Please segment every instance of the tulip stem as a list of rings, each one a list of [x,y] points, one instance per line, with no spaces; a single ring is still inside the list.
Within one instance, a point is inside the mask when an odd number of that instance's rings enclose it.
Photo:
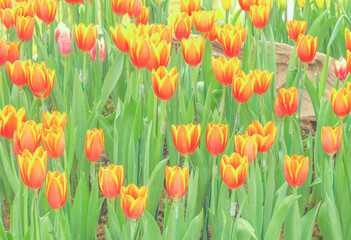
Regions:
[[[17,177],[17,173],[14,162],[15,162],[14,155],[13,144],[12,140],[10,143],[10,147],[9,151],[11,164],[12,170],[14,175],[16,179],[17,180],[18,180]]]
[[[91,182],[91,185],[93,185],[93,183],[95,180],[95,163],[91,163],[90,167],[90,171],[91,179],[90,178]]]
[[[60,224],[60,209],[56,209],[58,210],[55,210],[55,219],[56,223],[55,232],[55,239],[61,239],[59,238]]]
[[[195,69],[196,71],[195,67],[192,67],[192,78],[193,98],[194,105],[195,117],[195,122],[198,123],[197,113],[196,106],[196,89],[195,74]]]
[[[289,135],[288,150],[288,154],[290,157],[291,151],[291,144],[292,146],[291,141],[291,137],[293,133],[293,131],[292,127],[291,127],[293,123],[292,124],[293,120],[293,117],[290,117],[289,120]]]
[[[35,224],[36,240],[41,240],[42,238],[40,222],[40,216],[39,209],[38,198],[39,198],[38,194],[38,190],[36,189],[37,190],[33,190],[34,197],[34,201],[35,209],[34,208],[35,214]]]
[[[86,71],[86,62],[87,54],[85,51],[83,54],[83,64],[82,75],[83,87],[85,92],[87,91],[86,86],[87,78],[86,73],[85,69]]]
[[[299,102],[298,113],[299,111],[298,125],[300,125],[301,115],[301,109],[302,99],[303,91],[304,87],[305,79],[307,76],[307,64],[304,64],[304,72],[302,76],[301,81],[299,97]]]
[[[179,203],[180,203],[179,199],[174,199],[173,203],[175,211],[175,218],[178,219],[179,213]]]
[[[40,98],[42,105],[42,114],[46,113],[45,112],[45,106],[44,97],[42,96],[40,96]]]
[[[220,122],[223,122],[224,120],[223,116],[225,104],[226,89],[226,85],[223,85],[223,89],[221,102],[220,107],[221,108],[220,115]]]
[[[28,187],[25,187],[24,192],[25,190],[24,195],[24,209],[23,207],[24,211],[24,232],[26,232],[28,228],[28,200],[29,202],[28,195],[29,195],[28,192]]]
[[[140,69],[139,74],[140,72],[139,84],[139,88],[141,99],[141,107],[140,122],[140,126],[138,144],[138,156],[135,168],[135,181],[137,184],[138,180],[139,166],[141,150],[141,142],[142,128],[143,110],[144,93],[144,89],[143,76],[142,69]]]
[[[233,189],[231,193],[231,203],[230,212],[230,216],[234,218],[233,219],[231,229],[230,236],[230,240],[233,239],[234,224],[235,220],[236,206],[235,189]]]
[[[331,156],[330,159],[330,165],[331,179],[332,187],[334,198],[335,200],[335,164],[333,156]]]
[[[237,134],[238,126],[240,115],[241,107],[241,103],[238,103],[238,107],[235,121],[235,132],[233,133]]]
[[[129,81],[130,73],[130,65],[128,57],[128,55],[125,55],[126,65],[127,72],[126,73],[126,89],[127,89]]]
[[[217,157],[215,156],[213,156],[212,174],[211,183],[211,208],[213,212],[216,212],[215,208],[216,206],[216,187],[217,167],[217,161],[216,163]]]
[[[137,226],[136,221],[136,219],[132,219],[131,222],[131,235],[132,239],[135,239],[136,229],[136,224]]]
[[[157,129],[158,123],[158,96],[157,98],[156,94],[154,94],[154,116],[153,123],[155,132],[155,136],[157,137],[157,133],[158,133]]]
[[[227,9],[226,12],[226,24],[230,23],[229,22],[229,17],[230,13],[229,15],[229,9]]]
[[[185,156],[184,157],[184,162],[183,167],[185,167],[189,169],[189,164],[188,159],[189,161],[189,156],[187,155]]]

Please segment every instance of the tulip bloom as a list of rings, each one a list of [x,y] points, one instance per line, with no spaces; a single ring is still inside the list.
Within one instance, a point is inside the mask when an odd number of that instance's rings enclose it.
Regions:
[[[223,47],[224,53],[229,57],[236,57],[240,52],[242,43],[243,43],[246,37],[247,31],[247,29],[241,29],[243,30],[234,31],[222,30],[219,36],[220,36],[219,40]]]
[[[55,19],[57,7],[57,1],[55,0],[35,0],[35,10],[37,17],[43,21],[44,23],[48,24],[54,21]]]
[[[255,0],[238,0],[238,2],[243,11],[248,12],[250,11],[251,4],[252,6],[255,2]]]
[[[239,103],[243,103],[247,102],[252,95],[253,93],[253,83],[251,80],[244,72],[240,71],[240,73],[238,74],[234,74],[232,85],[232,92],[233,96]]]
[[[158,70],[152,69],[152,85],[156,96],[162,100],[166,101],[170,99],[174,94],[177,86],[178,76],[177,68],[175,67],[168,71],[166,67],[162,66],[157,69]]]
[[[150,52],[150,44],[148,40],[142,37],[138,37],[138,38],[133,39],[130,46],[130,58],[133,64],[137,67],[141,69],[147,66],[149,62],[151,53]]]
[[[318,38],[316,37],[314,38],[311,36],[310,35],[304,36],[301,34],[300,34],[297,41],[297,53],[299,58],[301,62],[306,63],[311,62],[314,58],[316,54],[318,42]]]
[[[216,22],[217,23],[214,23],[210,31],[205,35],[205,39],[210,38],[208,39],[212,42],[216,40],[219,36],[221,30],[221,26],[220,23]]]
[[[223,153],[227,144],[229,126],[227,125],[220,124],[216,125],[212,122],[207,125],[206,136],[206,145],[208,150],[211,155],[216,156],[217,156]]]
[[[104,168],[100,167],[99,172],[99,183],[100,189],[102,193],[106,198],[113,199],[119,196],[122,187],[124,183],[124,173],[123,166],[121,166],[109,165],[108,167]]]
[[[254,89],[254,93],[258,95],[262,95],[262,94],[266,93],[269,87],[274,74],[275,73],[271,73],[268,71],[262,71],[258,69],[257,69],[250,73],[250,75],[253,80]]]
[[[191,123],[187,125],[180,125],[178,126],[172,125],[172,135],[174,144],[179,153],[185,156],[187,156],[193,153],[196,149],[198,145],[200,140],[201,130],[201,126],[199,125],[194,125]]]
[[[18,165],[20,173],[21,178],[24,184],[28,187],[34,190],[39,189],[44,182],[46,177],[47,171],[47,154],[42,147],[38,147],[32,155],[26,148],[23,152],[22,155],[18,155]]]
[[[232,4],[231,5],[231,0],[221,0],[221,4],[223,9],[225,10],[229,10],[231,8]]]
[[[142,1],[140,0],[128,0],[128,2],[127,11],[130,18],[135,17],[133,18],[138,18],[140,16],[142,9],[141,11],[142,5]]]
[[[165,39],[155,44],[151,42],[150,47],[150,58],[148,62],[147,67],[151,73],[153,69],[157,70],[159,67],[163,66],[167,67],[171,53],[171,43],[167,43]]]
[[[13,141],[13,145],[15,156],[21,155],[26,148],[32,155],[38,147],[39,147],[41,142],[42,124],[37,125],[34,121],[30,120],[31,121],[23,122],[19,122],[17,126],[17,130],[14,132]]]
[[[17,60],[19,59],[20,53],[20,46],[19,42],[15,41],[12,42],[8,41],[6,42],[7,54],[7,61],[11,63],[13,63]]]
[[[176,16],[173,22],[174,34],[178,41],[181,41],[183,38],[188,39],[191,33],[192,23],[192,17],[188,17],[190,16],[185,12],[181,13],[181,14]]]
[[[257,5],[255,4],[250,6],[250,18],[253,24],[257,29],[261,29],[265,27],[268,21],[269,16],[271,7],[270,5],[261,4]]]
[[[252,124],[248,126],[247,133],[249,136],[253,136],[255,139],[256,144],[257,142],[257,152],[267,152],[271,147],[275,141],[277,134],[277,128],[274,123],[273,121],[268,122],[264,127],[261,124],[261,123],[255,120]]]
[[[298,108],[299,104],[299,94],[296,88],[292,86],[292,88],[285,89],[283,88],[279,90],[278,94],[274,103],[274,108],[275,114],[279,117],[283,117],[287,115],[291,115],[295,114]]]
[[[17,8],[19,8],[21,12],[21,16],[28,17],[34,17],[35,12],[34,5],[34,1],[29,1],[31,2],[22,2],[17,5]]]
[[[212,28],[214,24],[215,15],[215,11],[211,11],[199,11],[193,12],[192,18],[193,16],[194,25],[197,31],[201,33],[205,33],[209,32]]]
[[[83,23],[81,23],[77,26],[76,24],[74,27],[75,40],[78,48],[82,51],[87,52],[91,50],[95,44],[96,43],[97,35],[97,28],[94,24],[90,24],[87,28]]]
[[[345,42],[347,50],[351,51],[351,31],[349,29],[345,28]]]
[[[147,24],[149,20],[149,7],[147,8],[143,6],[142,6],[141,10],[141,14],[140,15],[136,20],[136,25],[142,24],[147,25]]]
[[[125,15],[127,12],[127,10],[128,0],[111,0],[112,9],[115,14],[121,15]]]
[[[67,194],[68,190],[67,185],[67,179],[66,172],[61,173],[57,171],[53,172],[49,171],[47,176],[46,183],[46,194],[47,200],[49,204],[54,210],[62,208],[65,204],[67,199]]]
[[[67,114],[65,113],[61,114],[60,112],[56,111],[55,110],[52,114],[48,112],[44,112],[46,113],[42,114],[43,124],[45,129],[49,129],[53,126],[61,127],[63,131],[65,130],[67,121]]]
[[[68,4],[72,4],[71,5],[80,3],[84,5],[84,0],[65,0],[65,2],[67,2]],[[91,0],[90,1],[91,3]]]
[[[62,32],[59,37],[58,40],[59,47],[60,51],[60,54],[63,56],[68,56],[70,54],[71,48],[71,33],[69,29],[67,27],[67,30]]]
[[[188,182],[189,172],[188,168],[184,167],[183,169],[177,166],[172,167],[166,166],[165,176],[166,178],[166,186],[168,194],[174,199],[181,199],[185,194],[187,190]]]
[[[34,32],[34,25],[35,25],[33,17],[25,17],[19,16],[21,17],[17,17],[16,24],[16,30],[18,38],[23,41],[28,41],[31,39]]]
[[[302,156],[298,156],[294,154],[291,158],[289,156],[285,156],[284,161],[284,171],[286,180],[289,185],[293,187],[298,187],[302,185],[305,181],[307,177],[309,169],[309,158],[307,157]]]
[[[103,150],[104,144],[104,137],[102,129],[98,129],[94,128],[93,130],[88,130],[86,134],[85,149],[85,154],[88,160],[92,162],[93,163],[98,161],[99,160]]]
[[[212,66],[215,76],[219,83],[223,84],[224,85],[231,85],[232,83],[234,74],[236,74],[240,73],[240,67],[241,63],[238,58],[235,57],[228,60],[227,61],[227,57],[221,56],[217,59],[216,60],[213,56],[211,59]]]
[[[152,40],[154,42],[160,42],[164,39],[167,43],[168,44],[172,42],[173,34],[173,30],[171,26],[170,27],[168,26],[157,24],[146,25],[146,30],[148,35]]]
[[[11,10],[12,6],[12,1],[10,0],[0,0],[0,9],[3,9],[10,8]]]
[[[16,113],[16,111],[14,107],[10,105],[6,105],[1,111],[0,109],[0,135],[8,139],[13,139],[14,132],[16,131],[18,123],[26,121],[26,112],[24,108],[25,107],[20,108]]]
[[[16,21],[16,17],[20,14],[20,9],[16,8],[12,9],[8,8],[4,9],[0,9],[0,14],[1,20],[3,24],[6,28],[8,30],[15,25]]]
[[[351,96],[350,91],[345,88],[340,88],[342,89],[336,90],[334,87],[331,91],[331,98],[330,100],[333,111],[339,118],[342,118],[349,114],[349,113],[351,109]]]
[[[129,184],[126,188],[122,185],[121,192],[121,207],[126,217],[132,219],[136,219],[140,217],[145,209],[147,204],[148,196],[148,190],[147,186],[144,186],[139,189],[136,185],[132,184]]]
[[[289,38],[293,41],[297,41],[300,34],[304,35],[306,30],[307,24],[307,22],[305,21],[301,21],[294,20],[290,21],[287,21],[286,24],[288,34]]]
[[[0,67],[6,63],[7,59],[7,51],[6,42],[4,38],[0,38]]]
[[[234,137],[234,140],[236,152],[240,154],[240,156],[247,156],[249,165],[254,159],[255,159],[258,151],[258,146],[256,142],[254,137],[247,135],[249,134],[245,134],[241,136],[238,135]]]
[[[65,147],[65,137],[64,132],[61,127],[58,127],[54,125],[49,129],[44,129],[42,133],[42,140],[44,148],[47,152],[49,157],[52,159],[57,159],[61,157],[64,151]]]
[[[340,127],[328,127],[330,126],[325,127],[323,126],[321,130],[321,141],[323,148],[325,151],[327,153],[332,156],[337,153],[339,149],[341,144],[342,132],[342,128]]]
[[[347,62],[346,63],[347,67],[347,71],[350,72],[351,72],[351,51],[347,50],[347,61],[346,59]]]
[[[112,38],[113,41],[119,50],[124,53],[128,53],[130,48],[130,43],[131,27],[127,27],[129,28],[127,30],[123,25],[119,24],[114,28],[110,27],[110,31]],[[134,26],[136,25],[132,24],[128,26]]]
[[[241,186],[244,182],[246,178],[248,170],[248,160],[247,156],[241,156],[238,153],[234,152],[230,157],[226,155],[223,156],[220,163],[220,172],[223,180],[227,187],[233,190]]]
[[[197,39],[195,38],[186,39],[182,39],[181,44],[183,55],[184,58],[187,64],[193,67],[198,65],[201,63],[203,55],[204,47],[204,39],[201,37]]]
[[[51,92],[52,91],[55,80],[55,70],[51,71],[48,67],[47,69],[44,61],[39,65],[38,63],[34,63],[31,67],[27,69],[27,78],[29,86],[31,90],[35,97],[40,98],[40,97],[47,98]]]
[[[17,60],[12,64],[9,62],[6,63],[6,68],[8,75],[10,79],[16,86],[21,87],[25,86],[27,83],[26,73],[28,68],[31,66],[31,62],[30,60],[22,61]]]
[[[347,69],[347,64],[346,60],[342,57],[339,57],[341,58],[337,61],[335,61],[334,69],[336,77],[338,77],[340,80],[341,81],[345,80],[349,72],[348,67]]]
[[[58,43],[58,39],[63,32],[66,31],[67,28],[69,30],[67,26],[61,21],[60,21],[56,29],[55,30],[55,42]]]
[[[190,16],[192,16],[193,12],[199,11],[200,9],[201,0],[180,0],[180,10],[181,12],[185,12]]]
[[[98,45],[100,61],[103,62],[105,58],[106,52],[106,45],[104,40],[105,39],[101,37],[101,39],[96,42],[93,48],[89,51],[89,55],[93,63],[94,61],[95,63],[96,51],[96,49]]]

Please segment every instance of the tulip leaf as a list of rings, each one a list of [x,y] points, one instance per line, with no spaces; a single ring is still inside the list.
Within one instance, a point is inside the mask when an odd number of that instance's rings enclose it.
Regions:
[[[200,236],[203,223],[203,210],[201,210],[201,212],[191,221],[188,229],[186,232],[184,238],[183,236],[183,240],[200,239]]]
[[[142,229],[144,230],[144,234],[143,235],[142,240],[146,240],[150,239],[155,240],[161,240],[161,236],[159,228],[156,221],[155,220],[150,214],[148,211],[144,211],[143,215],[142,216]]]
[[[315,220],[320,206],[320,202],[317,206],[308,212],[302,217],[301,224],[301,234],[299,239],[310,239],[312,238],[313,230],[315,224]]]
[[[318,94],[314,86],[306,74],[305,77],[306,77],[305,82],[305,86],[307,90],[309,95],[312,102],[313,107],[316,119],[318,119],[318,115],[320,106],[319,97],[318,99]]]
[[[342,234],[338,211],[336,207],[334,202],[327,196],[325,201],[322,205],[319,212],[318,217],[318,226],[322,234],[324,239],[329,240],[339,239],[343,239]]]

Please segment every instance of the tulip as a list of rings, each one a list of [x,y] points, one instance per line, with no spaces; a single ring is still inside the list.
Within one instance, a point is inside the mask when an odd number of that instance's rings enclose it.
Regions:
[[[215,41],[218,37],[220,33],[221,29],[221,27],[220,23],[216,22],[217,23],[214,23],[210,31],[206,34],[205,39],[208,37],[210,41]]]
[[[349,72],[348,67],[347,69],[347,64],[346,60],[343,57],[339,57],[341,58],[337,61],[335,61],[334,69],[336,77],[338,77],[341,81],[345,80]]]
[[[252,77],[254,88],[254,93],[258,95],[262,95],[262,94],[266,93],[269,87],[274,74],[275,73],[271,73],[268,71],[262,71],[258,69],[257,69],[250,73],[251,78]]]
[[[270,5],[261,4],[257,5],[255,4],[250,6],[250,18],[253,24],[257,29],[261,29],[265,27],[268,21],[269,16],[271,7]]]
[[[16,8],[12,9],[8,8],[4,9],[0,9],[0,14],[1,20],[3,24],[6,28],[8,31],[11,27],[15,26],[16,21],[16,17],[20,14],[20,9]]]
[[[133,18],[131,17],[138,18],[140,16],[142,9],[141,11],[142,5],[142,1],[140,0],[128,0],[127,12],[128,12],[129,17]]]
[[[130,58],[133,64],[137,67],[141,69],[147,66],[149,62],[151,53],[150,52],[150,44],[148,40],[142,37],[137,37],[139,38],[136,38],[131,41],[130,50]]]
[[[281,88],[278,93],[278,94],[274,103],[274,108],[275,114],[279,117],[283,117],[287,115],[291,115],[295,114],[298,108],[299,102],[299,94],[296,88],[292,87],[287,89]]]
[[[346,63],[348,72],[351,72],[351,51],[347,50],[347,61],[346,59],[347,62]]]
[[[12,1],[10,0],[0,0],[0,9],[4,9],[8,8],[11,9],[12,7]]]
[[[69,4],[73,4],[71,5],[76,4],[80,3],[84,5],[84,0],[64,0]]]
[[[301,34],[300,34],[297,41],[297,53],[299,58],[301,62],[306,63],[311,62],[314,58],[316,54],[318,42],[318,38],[316,37],[314,38],[311,36],[310,35],[304,36]]]
[[[115,14],[121,15],[125,15],[127,12],[127,10],[128,0],[111,0],[112,9]]]
[[[56,29],[55,30],[55,42],[58,43],[58,40],[61,34],[68,29],[69,32],[69,28],[61,21],[60,21]]]
[[[168,194],[174,199],[181,199],[185,194],[187,190],[188,182],[189,172],[188,168],[184,167],[183,169],[177,166],[172,167],[166,166],[165,176],[166,178],[166,186]]]
[[[252,6],[255,2],[255,0],[238,0],[238,2],[242,10],[246,12],[249,12],[250,10],[251,4]]]
[[[29,68],[31,66],[31,62],[30,60],[22,61],[17,60],[12,64],[9,62],[6,63],[6,69],[9,77],[12,82],[17,86],[21,88],[27,84],[27,80],[26,76],[27,68]]]
[[[196,149],[198,145],[200,140],[201,130],[201,126],[199,125],[194,125],[191,123],[187,125],[180,125],[178,126],[172,125],[172,136],[174,144],[179,153],[185,156],[187,156],[193,153]]]
[[[245,134],[241,136],[238,135],[234,137],[234,140],[236,152],[240,154],[240,156],[247,156],[249,165],[254,159],[255,159],[258,151],[258,146],[256,142],[254,137],[247,135],[249,134]]]
[[[289,185],[293,187],[297,187],[302,185],[305,181],[307,177],[309,169],[309,158],[307,157],[302,156],[298,156],[294,154],[291,158],[289,156],[285,156],[284,161],[284,171],[286,180]]]
[[[293,41],[297,41],[300,34],[302,34],[304,35],[306,30],[307,24],[307,22],[305,21],[290,20],[292,21],[287,21],[286,24],[288,34],[289,38]]]
[[[76,24],[74,27],[75,40],[78,48],[82,51],[88,52],[89,51],[92,49],[96,42],[97,36],[97,28],[94,24],[90,24],[87,28],[83,23],[81,23],[77,26]]]
[[[323,126],[321,130],[321,141],[323,148],[325,151],[327,153],[332,156],[337,153],[339,149],[341,144],[342,132],[342,128],[340,127],[328,127],[330,126],[325,127]]]
[[[152,69],[152,85],[156,96],[162,100],[166,101],[170,99],[174,94],[177,86],[178,76],[177,68],[175,67],[168,71],[166,67],[162,66],[157,69],[158,70]]]
[[[140,15],[136,20],[136,25],[142,24],[147,25],[147,24],[149,20],[149,7],[147,8],[143,6],[142,6],[141,10],[141,14]]]
[[[35,97],[39,98],[43,97],[44,99],[48,97],[51,92],[52,91],[55,80],[55,70],[51,71],[48,67],[47,69],[44,61],[39,65],[38,63],[34,63],[31,67],[27,69],[27,73],[26,75],[28,79],[28,83],[31,90]]]
[[[287,0],[277,0],[278,5],[278,9],[281,9],[286,10],[287,6]]]
[[[24,184],[28,187],[34,190],[39,189],[44,182],[46,177],[47,171],[47,154],[42,147],[38,147],[32,155],[26,148],[23,152],[22,155],[18,155],[18,165],[21,178]]]
[[[124,53],[128,53],[130,48],[130,42],[131,28],[136,26],[133,24],[129,25],[128,29],[126,29],[123,25],[119,24],[114,28],[110,27],[110,31],[112,38],[113,41],[119,50]]]
[[[187,39],[182,39],[181,44],[183,55],[184,58],[187,64],[193,67],[198,65],[201,63],[203,55],[204,47],[204,39],[201,37],[197,39],[192,37],[186,40]]]
[[[93,63],[94,62],[95,62],[96,53],[96,49],[98,45],[99,51],[100,61],[103,62],[105,58],[106,52],[106,45],[104,40],[101,36],[101,40],[97,40],[97,41],[92,49],[90,50],[89,55]]]
[[[241,156],[238,153],[234,152],[230,157],[226,155],[223,156],[220,163],[220,172],[223,180],[227,187],[233,190],[236,189],[241,186],[244,182],[246,178],[248,170],[248,160],[247,156]]]
[[[143,186],[139,189],[136,185],[132,184],[129,184],[126,188],[122,185],[121,192],[121,207],[126,217],[132,219],[136,219],[140,217],[145,209],[147,204],[148,196],[148,190],[147,186]]]
[[[192,23],[192,17],[188,17],[190,16],[185,12],[181,13],[181,14],[176,16],[173,22],[174,34],[178,41],[181,41],[183,38],[188,39],[191,33]]]
[[[85,147],[85,154],[88,160],[92,162],[93,163],[98,161],[99,160],[103,150],[104,144],[104,139],[103,130],[94,128],[93,130],[88,130],[86,134]]]
[[[20,53],[20,46],[19,42],[15,41],[12,42],[8,41],[7,43],[6,41],[7,55],[7,61],[11,63],[13,63],[17,60],[19,59]]]
[[[227,125],[220,124],[216,125],[212,122],[207,125],[206,136],[206,146],[210,154],[217,157],[218,156],[223,153],[227,144],[229,126]]]
[[[330,0],[315,0],[316,3],[318,8],[323,8],[324,6],[325,1],[328,7],[330,4]]]
[[[33,17],[25,17],[19,16],[21,17],[17,17],[16,24],[16,30],[18,38],[23,41],[28,41],[31,39],[34,32],[34,25],[35,25]]]
[[[221,56],[217,59],[213,57],[211,58],[212,68],[214,72],[215,76],[219,83],[223,84],[224,85],[231,85],[232,83],[234,74],[239,74],[240,72],[240,67],[241,63],[238,58],[235,57],[228,60],[227,61],[227,57]]]
[[[19,8],[21,13],[21,16],[26,17],[34,17],[35,12],[34,5],[34,1],[32,2],[22,2],[17,5],[17,8]]]
[[[99,181],[100,189],[102,193],[106,198],[113,199],[119,196],[122,187],[124,183],[124,173],[123,166],[121,166],[109,165],[108,167],[104,168],[100,167],[99,172]]]
[[[181,12],[185,12],[190,16],[191,16],[193,12],[199,11],[200,9],[201,0],[180,0],[180,10]]]
[[[245,73],[241,71],[240,70],[239,74],[234,74],[233,80],[232,83],[232,92],[234,99],[238,101],[239,103],[243,103],[247,102],[252,95],[253,93],[253,83],[249,77],[247,77]]]
[[[223,47],[224,53],[229,57],[235,57],[240,53],[241,47],[242,44],[246,37],[247,29],[242,29],[244,30],[234,31],[222,30],[219,36],[219,40]]]
[[[8,139],[13,139],[14,132],[16,131],[18,123],[26,121],[26,112],[24,108],[25,107],[20,108],[16,113],[16,111],[14,107],[10,105],[6,105],[1,111],[0,109],[0,135]]]
[[[305,5],[306,4],[306,0],[297,0],[299,8],[303,8]],[[296,2],[296,0],[293,1]]]
[[[61,127],[63,131],[65,131],[67,120],[67,114],[65,113],[61,114],[60,112],[56,111],[55,110],[52,114],[48,112],[44,112],[46,113],[42,114],[43,124],[45,129],[49,129],[53,126]]]
[[[336,90],[334,87],[331,91],[331,98],[330,100],[333,111],[338,117],[342,119],[343,118],[347,115],[348,115],[351,109],[351,96],[350,91],[345,88],[340,88],[342,89]]]
[[[65,204],[67,199],[67,194],[68,190],[67,185],[67,179],[66,172],[61,173],[57,171],[53,172],[49,171],[48,174],[46,181],[46,194],[47,200],[49,204],[54,210],[62,208]]]
[[[68,56],[70,54],[71,48],[71,33],[69,29],[67,28],[66,30],[61,33],[58,39],[58,41],[60,53],[63,56]]]
[[[173,28],[168,26],[157,24],[152,24],[147,26],[146,25],[146,30],[150,38],[154,40],[151,41],[155,42],[159,42],[163,40],[165,40],[167,43],[168,44],[172,42],[173,34]],[[157,38],[157,40],[155,39],[152,38]]]
[[[6,42],[4,38],[0,38],[0,67],[6,63],[7,59],[7,51]]]
[[[225,10],[229,10],[231,8],[232,2],[231,0],[221,0],[221,4],[223,9]]]
[[[345,42],[347,50],[351,51],[351,31],[349,29],[345,28]]]
[[[193,12],[193,17],[194,25],[197,31],[201,33],[205,33],[209,32],[212,28],[214,24],[215,15],[215,11],[195,11],[197,12]]]
[[[252,124],[248,126],[247,134],[254,137],[257,144],[257,152],[266,152],[270,149],[274,142],[276,138],[277,134],[277,128],[274,123],[273,121],[268,122],[264,127],[261,124],[261,123],[255,120]]]
[[[40,146],[42,129],[42,124],[37,125],[34,121],[30,120],[31,121],[23,122],[19,122],[17,126],[17,130],[14,132],[13,139],[13,145],[15,156],[21,155],[26,148],[32,155],[39,146]]]
[[[171,53],[171,43],[167,43],[166,40],[162,40],[156,44],[152,43],[150,45],[150,58],[147,67],[151,73],[153,69],[157,70],[159,67],[163,66],[167,67]]]
[[[35,0],[35,10],[37,17],[43,21],[44,23],[48,24],[54,21],[55,19],[57,7],[57,1],[55,0]]]
[[[61,157],[64,151],[65,147],[65,137],[64,132],[61,127],[58,127],[54,125],[49,129],[44,129],[42,133],[42,140],[45,151],[47,151],[48,155],[51,159],[57,159]]]

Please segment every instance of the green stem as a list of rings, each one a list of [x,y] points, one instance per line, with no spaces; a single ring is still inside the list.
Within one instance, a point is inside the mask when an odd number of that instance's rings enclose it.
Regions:
[[[233,239],[234,223],[235,219],[236,205],[235,193],[235,189],[233,189],[231,195],[231,203],[230,212],[230,216],[233,217],[232,225],[231,228],[230,239]]]
[[[14,142],[10,141],[10,148],[9,152],[10,156],[11,167],[14,175],[16,179],[17,180],[18,180],[17,175],[17,173],[15,165],[14,152],[13,147],[13,143]]]
[[[24,192],[25,190],[24,195],[24,209],[23,207],[24,211],[24,232],[26,232],[28,228],[28,199],[29,201],[28,197],[29,197],[28,191],[28,187],[25,187]]]
[[[221,109],[220,114],[220,122],[223,122],[224,120],[223,116],[225,105],[226,88],[226,84],[225,86],[224,84],[222,93],[222,97],[221,101],[222,100],[220,105]]]
[[[45,112],[45,104],[43,96],[40,96],[40,98],[42,105],[42,114],[46,113]]]
[[[197,113],[196,106],[196,89],[195,74],[195,67],[192,67],[192,81],[193,97],[194,108],[195,114],[195,122],[198,123]]]
[[[91,180],[90,178],[91,182],[91,185],[93,185],[93,183],[95,180],[95,163],[91,163],[90,168],[90,172]]]
[[[42,238],[40,222],[39,203],[38,205],[38,190],[33,190],[35,203],[35,232],[36,240],[41,240]]]
[[[130,63],[128,57],[128,55],[125,55],[127,73],[126,74],[126,90],[128,85],[129,84],[130,74]]]
[[[165,135],[167,120],[167,101],[163,101],[163,116],[162,114],[163,119],[161,124],[163,124],[161,128],[162,131],[160,132],[164,135]]]
[[[158,109],[158,96],[157,98],[156,94],[154,94],[154,117],[153,122],[155,134],[156,138],[157,137],[157,133],[158,131],[157,132],[158,118],[158,113],[157,115]]]
[[[189,169],[189,156],[184,156],[184,162],[183,167],[185,167]]]
[[[229,15],[229,10],[230,9],[226,10],[226,24],[230,23],[229,22],[229,18],[230,14]]]
[[[143,110],[144,93],[144,89],[143,76],[142,69],[140,69],[139,88],[140,93],[141,97],[141,107],[140,122],[140,126],[138,144],[138,156],[135,169],[135,182],[138,183],[138,178],[139,168],[141,149],[141,142],[142,128]]]
[[[241,107],[242,106],[241,103],[238,103],[238,107],[236,116],[235,125],[235,134],[237,134],[239,119],[240,115]]]
[[[179,215],[179,205],[180,203],[179,199],[174,199],[173,204],[175,211],[175,218],[178,219]]]
[[[301,110],[302,98],[304,86],[305,79],[307,76],[307,64],[304,64],[304,72],[302,76],[300,89],[299,98],[299,105],[298,110],[299,114],[298,125],[300,125],[301,115]]]
[[[55,239],[60,239],[60,234],[59,236],[60,230],[60,209],[56,209],[58,210],[55,210],[55,220],[56,224],[55,233]]]
[[[87,91],[86,87],[87,81],[86,69],[86,63],[87,53],[85,52],[83,52],[83,66],[82,73],[83,83],[84,91]]]
[[[63,88],[64,92],[64,96],[68,96],[68,76],[67,78],[68,70],[68,57],[65,57],[64,75],[64,84]],[[70,107],[69,100],[70,98],[68,97],[65,98],[67,108],[67,110],[69,105]]]
[[[293,117],[290,117],[289,120],[289,135],[288,150],[288,154],[290,157],[291,153],[291,144],[292,146],[291,141],[291,137],[293,133],[293,130],[291,124],[292,126]]]
[[[334,200],[335,198],[335,164],[333,156],[330,156],[330,165],[331,179],[330,179],[332,184],[332,188],[334,196]]]
[[[132,219],[131,222],[131,233],[132,239],[135,239],[136,229],[136,224],[137,226],[136,221],[136,219]]]
[[[211,208],[213,212],[216,212],[216,208],[215,210],[216,204],[216,187],[217,167],[217,163],[216,161],[217,157],[215,156],[213,156],[212,172],[211,185]]]

